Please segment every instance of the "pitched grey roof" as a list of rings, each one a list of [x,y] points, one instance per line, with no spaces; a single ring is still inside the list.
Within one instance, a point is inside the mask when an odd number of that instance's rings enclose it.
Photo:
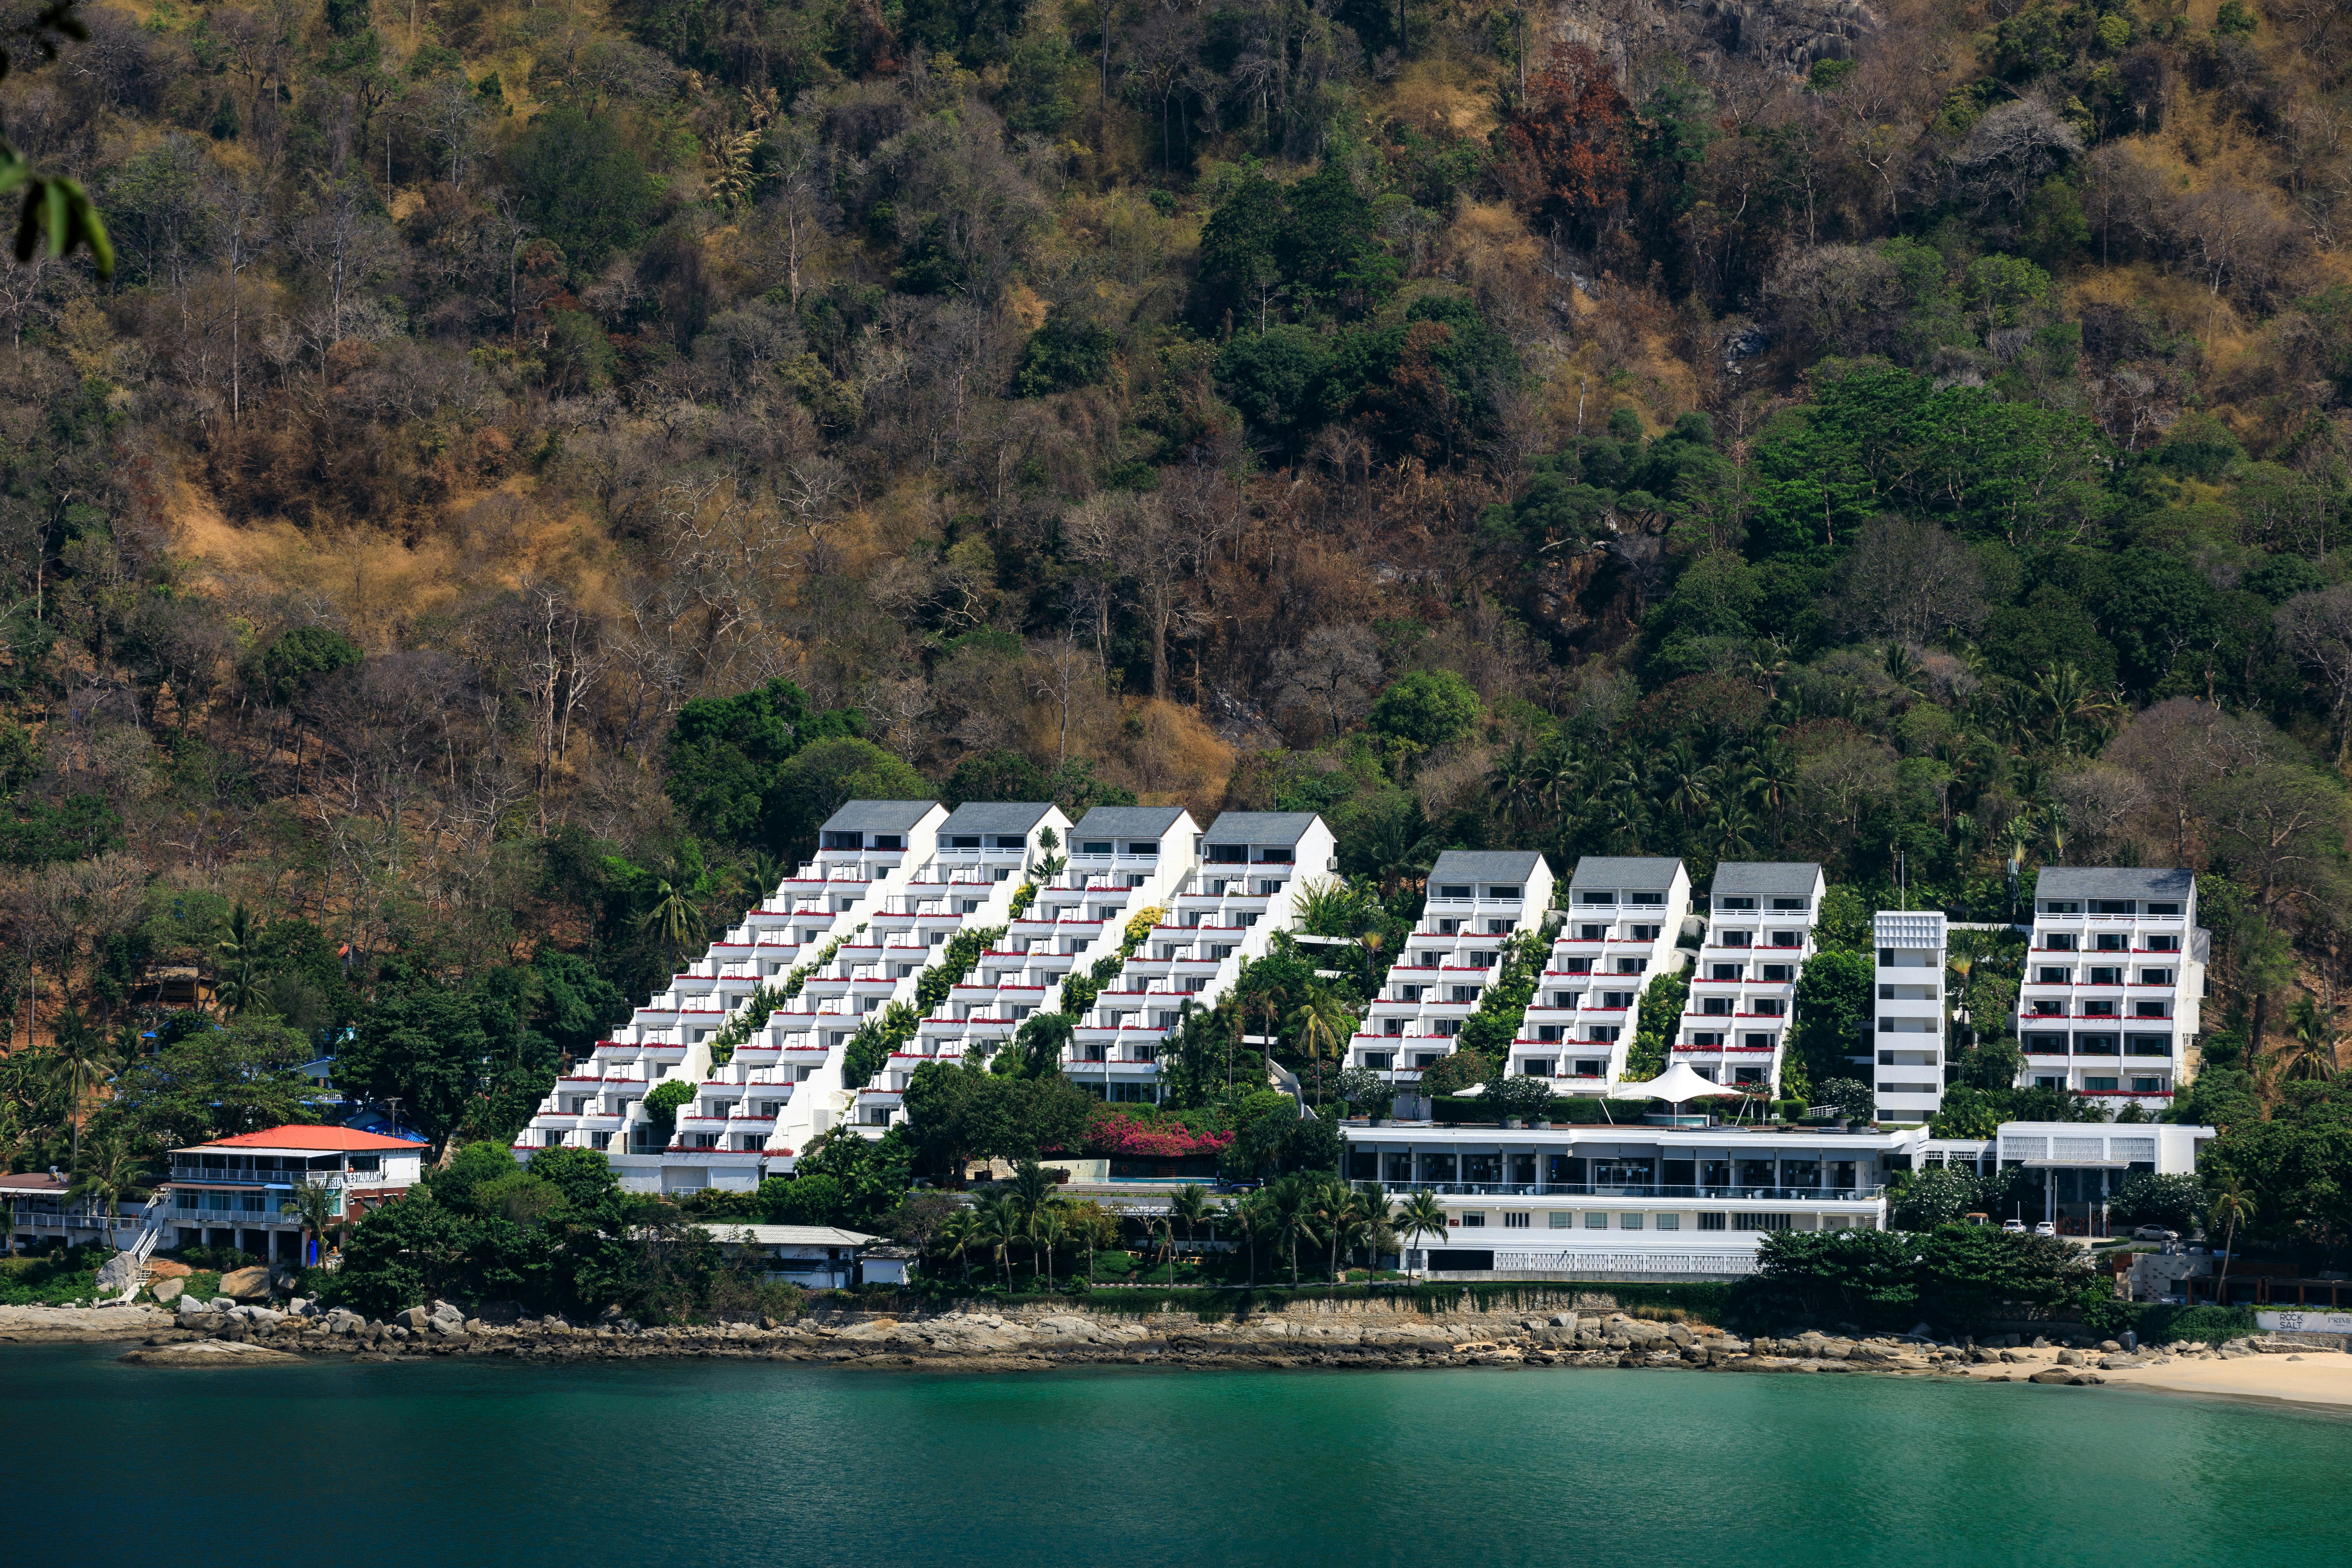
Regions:
[[[1711,885],[1711,894],[1810,895],[1822,873],[1819,863],[1757,862],[1719,862]]]
[[[2194,894],[2194,876],[2191,870],[2178,868],[2076,868],[2044,867],[2036,882],[2036,898],[2187,900]]]
[[[1674,858],[1587,857],[1580,860],[1571,878],[1571,889],[1621,889],[1637,890],[1664,890],[1670,889],[1682,863]]]
[[[1185,815],[1182,807],[1098,806],[1090,809],[1073,829],[1073,833],[1113,837],[1158,838]]]
[[[1427,878],[1432,882],[1456,880],[1467,882],[1497,882],[1525,885],[1545,863],[1541,852],[1527,850],[1488,850],[1483,851],[1451,849],[1440,854]]]
[[[853,800],[846,803],[822,825],[821,832],[905,832],[914,829],[929,813],[940,809],[938,802],[929,800]]]
[[[1026,834],[1055,806],[1051,803],[1017,803],[970,802],[955,808],[940,826],[940,834]]]
[[[1318,818],[1314,813],[1224,812],[1212,822],[1206,836],[1209,842],[1231,844],[1295,845]]]

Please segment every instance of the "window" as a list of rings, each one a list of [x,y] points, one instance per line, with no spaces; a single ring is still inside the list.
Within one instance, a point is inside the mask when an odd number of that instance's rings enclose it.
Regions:
[[[2045,900],[2042,905],[2043,912],[2053,914],[2074,915],[2081,912],[2079,904],[2073,901]]]
[[[1702,1011],[1705,1016],[1726,1016],[1731,1015],[1731,999],[1725,997],[1708,997],[1702,1000]]]
[[[1469,1212],[1462,1215],[1461,1221],[1463,1227],[1482,1228],[1486,1226],[1486,1217],[1483,1212]]]
[[[951,849],[966,849],[978,850],[982,843],[979,835],[970,836],[952,836],[949,838],[947,847]]]
[[[1603,907],[1613,907],[1617,900],[1613,892],[1585,891],[1576,894],[1576,903],[1580,906]]]
[[[2071,972],[2066,967],[2047,965],[2037,967],[2034,973],[2034,984],[2064,984],[2069,983]]]
[[[2158,1019],[2166,1017],[2168,1003],[2152,1001],[2137,1001],[2134,1005],[2134,1016],[2140,1018]]]
[[[1549,1228],[1568,1228],[1573,1217],[1568,1211],[1553,1211],[1549,1215],[1548,1223]]]
[[[2144,968],[2140,973],[2140,983],[2145,984],[2160,985],[2169,985],[2175,983],[2174,971],[2168,968]]]
[[[1713,1230],[1719,1231],[1727,1228],[1727,1215],[1721,1213],[1703,1213],[1698,1215],[1697,1228],[1704,1230]]]
[[[1762,998],[1751,1002],[1752,1010],[1756,1015],[1763,1016],[1782,1016],[1785,1007],[1785,1000],[1779,998]]]
[[[1793,966],[1786,964],[1768,964],[1761,965],[1761,978],[1768,983],[1789,983],[1794,978]]]
[[[1623,1230],[1638,1230],[1643,1228],[1643,1215],[1638,1212],[1628,1211],[1619,1214],[1619,1229]]]
[[[1364,1068],[1374,1071],[1393,1071],[1394,1052],[1365,1052],[1362,1058]]]
[[[2178,952],[2179,949],[2179,938],[2176,935],[2149,935],[2147,939],[2147,951],[2163,952]]]
[[[1506,1212],[1503,1215],[1503,1224],[1505,1228],[1529,1228],[1531,1225],[1531,1215],[1525,1212]]]
[[[1655,1216],[1655,1229],[1662,1231],[1679,1230],[1681,1216],[1675,1214],[1662,1214]]]
[[[2137,1056],[2168,1057],[2170,1053],[2170,1037],[2163,1035],[2133,1034],[2126,1036],[2126,1051],[2127,1055]]]
[[[2119,952],[2126,950],[2126,939],[2123,933],[2098,933],[2095,939],[2095,949],[2101,952]]]
[[[1787,1230],[1793,1228],[1791,1215],[1784,1213],[1745,1213],[1734,1215],[1732,1228],[1741,1231],[1766,1231]]]
[[[1741,966],[1736,963],[1717,963],[1710,966],[1709,979],[1717,982],[1736,982],[1741,978]]]
[[[1690,1037],[1690,1043],[1693,1047],[1701,1047],[1719,1048],[1724,1044],[1724,1035],[1718,1031],[1694,1031]]]
[[[2151,902],[2147,907],[2146,913],[2152,917],[2178,917],[2181,912],[2181,904],[2170,902]]]
[[[1664,892],[1641,892],[1637,891],[1627,894],[1626,901],[1629,906],[1648,908],[1653,907],[1662,907],[1664,901]]]
[[[2095,900],[2090,902],[2090,912],[2095,914],[2116,915],[2130,915],[2133,911],[2132,900]]]
[[[2044,937],[2043,945],[2049,952],[2077,952],[2077,941],[2075,933],[2049,933]]]
[[[1654,942],[1658,939],[1662,928],[1656,925],[1645,924],[1633,924],[1629,927],[1629,939],[1639,942]]]
[[[1468,900],[1472,898],[1472,888],[1466,885],[1440,885],[1436,895],[1443,900]]]
[[[1801,946],[1802,933],[1795,931],[1776,931],[1771,933],[1771,945],[1776,948],[1784,948],[1792,949]]]
[[[1809,900],[1803,898],[1789,897],[1775,897],[1771,902],[1771,909],[1776,911],[1802,911],[1808,908]]]
[[[1079,847],[1079,853],[1087,855],[1109,855],[1113,853],[1113,844],[1108,841],[1084,841]]]
[[[1608,1222],[1608,1214],[1597,1212],[1587,1212],[1584,1216],[1584,1229],[1606,1229]]]
[[[1132,857],[1156,858],[1158,847],[1156,841],[1130,841],[1127,847],[1128,854]]]
[[[1517,900],[1522,895],[1522,888],[1516,886],[1498,885],[1488,887],[1487,895],[1490,899],[1500,900]]]
[[[1723,897],[1717,900],[1717,908],[1728,910],[1752,910],[1757,907],[1755,899],[1751,897]]]
[[[1749,1049],[1769,1049],[1772,1042],[1771,1037],[1769,1033],[1748,1033],[1743,1036],[1743,1044]]]
[[[2139,1093],[2161,1093],[2164,1088],[2164,1081],[2161,1078],[2136,1076],[2131,1079],[2133,1091]]]
[[[2115,1091],[2118,1087],[2118,1079],[2113,1076],[2086,1076],[2084,1084],[2084,1089],[2090,1092]]]

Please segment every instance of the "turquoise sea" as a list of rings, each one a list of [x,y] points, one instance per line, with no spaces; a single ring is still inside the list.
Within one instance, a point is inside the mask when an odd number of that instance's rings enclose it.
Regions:
[[[266,1564],[1502,1564],[1966,1568],[1979,1564],[2318,1564],[2352,1559],[2352,1419],[2260,1406],[2113,1390],[1874,1379],[1572,1370],[1186,1373],[1116,1370],[1011,1375],[869,1373],[772,1363],[681,1363],[541,1369],[484,1363],[174,1372],[117,1365],[112,1346],[0,1348],[0,1413],[17,1477],[0,1556],[16,1568],[119,1560]]]

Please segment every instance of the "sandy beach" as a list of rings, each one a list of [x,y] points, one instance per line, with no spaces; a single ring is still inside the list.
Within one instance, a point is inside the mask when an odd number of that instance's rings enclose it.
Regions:
[[[2150,1366],[2099,1368],[2094,1357],[2090,1369],[2107,1385],[2253,1399],[2352,1410],[2352,1354],[2315,1349],[2305,1352],[2234,1357],[2226,1359],[2179,1358]],[[2054,1361],[2054,1352],[2036,1364],[1969,1366],[1964,1374],[1977,1380],[2018,1380]]]

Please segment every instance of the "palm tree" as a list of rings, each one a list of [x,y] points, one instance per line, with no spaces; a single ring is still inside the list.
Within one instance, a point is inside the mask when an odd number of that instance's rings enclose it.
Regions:
[[[1256,1237],[1265,1215],[1260,1194],[1253,1194],[1228,1200],[1220,1212],[1220,1217],[1244,1240],[1248,1288],[1254,1289]]]
[[[297,1215],[306,1237],[318,1238],[323,1246],[325,1230],[338,1220],[341,1206],[336,1190],[322,1183],[295,1181],[283,1206]]]
[[[701,914],[684,867],[674,859],[654,880],[652,903],[637,923],[652,929],[662,942],[673,970],[679,953],[701,925]]]
[[[257,988],[253,972],[257,957],[257,937],[248,908],[240,901],[235,904],[224,926],[224,936],[215,943],[219,958],[214,993],[215,1005],[225,1014],[234,1014],[254,1001]]]
[[[940,1255],[960,1261],[963,1283],[969,1284],[971,1254],[979,1244],[976,1216],[971,1209],[965,1208],[949,1215],[934,1237],[933,1248]]]
[[[1797,761],[1789,745],[1776,735],[1768,737],[1749,751],[1739,780],[1748,795],[1772,814],[1774,845],[1780,843],[1786,805],[1794,793],[1797,782]]]
[[[94,1138],[85,1156],[77,1160],[73,1178],[67,1193],[68,1201],[86,1201],[94,1211],[119,1217],[121,1199],[131,1194],[143,1173],[143,1162],[132,1152],[119,1133]]]
[[[1394,1216],[1400,1237],[1408,1244],[1418,1237],[1427,1236],[1444,1238],[1448,1227],[1447,1214],[1434,1193],[1423,1189],[1412,1192]]]
[[[999,1268],[1001,1279],[1006,1289],[1010,1289],[1008,1250],[1022,1238],[1024,1227],[1017,1198],[1009,1194],[998,1194],[982,1204],[975,1213],[972,1236],[974,1240],[992,1255]]]
[[[1050,1173],[1036,1160],[1023,1160],[1016,1167],[1012,1190],[1024,1218],[1050,1204],[1055,1194]]]
[[[2334,1078],[2337,1069],[2336,1044],[2337,1035],[2332,1013],[2323,1011],[2314,998],[2307,995],[2299,998],[2288,1014],[2289,1038],[2277,1054],[2282,1058],[2284,1078],[2323,1081]]]
[[[1345,1051],[1345,1042],[1352,1036],[1358,1020],[1355,1014],[1335,992],[1321,984],[1309,984],[1305,998],[1292,1013],[1290,1022],[1298,1034],[1311,1062],[1316,1064],[1317,1098],[1319,1103],[1322,1085],[1321,1058],[1327,1052],[1335,1059]]]
[[[1213,1213],[1206,1190],[1197,1184],[1188,1184],[1179,1189],[1171,1200],[1169,1214],[1172,1221],[1183,1226],[1187,1246],[1191,1246],[1196,1237],[1198,1226],[1209,1220]]]
[[[2256,1205],[2235,1176],[2226,1179],[2210,1199],[2208,1207],[2208,1215],[2223,1219],[2225,1226],[2224,1253],[2221,1273],[2217,1280],[2217,1304],[2227,1305],[2226,1279],[2231,1259],[2235,1230],[2241,1223],[2251,1222],[2257,1211]]]
[[[1049,1201],[1031,1213],[1028,1223],[1028,1233],[1036,1255],[1043,1262],[1046,1289],[1049,1294],[1054,1290],[1053,1259],[1055,1249],[1068,1234],[1067,1223],[1058,1205]]]
[[[1272,1236],[1275,1242],[1287,1248],[1291,1286],[1295,1290],[1298,1286],[1297,1247],[1302,1238],[1311,1245],[1318,1239],[1315,1184],[1312,1178],[1297,1173],[1281,1180],[1266,1191],[1272,1205]]]
[[[1339,1269],[1339,1251],[1355,1206],[1355,1194],[1346,1182],[1334,1172],[1323,1175],[1315,1182],[1309,1205],[1328,1246],[1329,1287],[1326,1294],[1335,1294]]]
[[[1368,991],[1377,986],[1382,973],[1380,963],[1380,955],[1388,940],[1387,931],[1376,926],[1360,931],[1355,940],[1365,955],[1365,984]]]
[[[107,1041],[79,1010],[68,1008],[59,1017],[56,1027],[57,1053],[52,1064],[68,1093],[73,1125],[72,1164],[77,1169],[80,1163],[80,1140],[87,1098],[119,1070],[122,1064]]]
[[[1395,1205],[1377,1181],[1361,1184],[1356,1188],[1349,1211],[1349,1248],[1360,1244],[1368,1249],[1370,1262],[1376,1267],[1379,1255],[1391,1246],[1395,1239]]]
[[[2037,678],[2032,691],[2032,702],[2042,712],[2048,739],[2062,752],[2075,751],[2077,732],[2089,730],[2094,735],[2104,728],[2104,721],[2120,710],[2110,695],[2099,690],[2073,662],[2053,662]]]

